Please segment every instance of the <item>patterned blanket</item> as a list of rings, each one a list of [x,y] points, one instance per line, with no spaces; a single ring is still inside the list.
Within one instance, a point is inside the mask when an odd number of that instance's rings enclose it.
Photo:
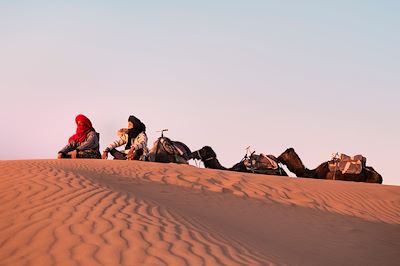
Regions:
[[[336,158],[335,158],[328,163],[329,170],[333,172],[337,171],[341,171],[343,175],[344,174],[360,174],[362,170],[363,166],[365,166],[366,162],[366,158],[361,155],[349,156],[341,153],[340,157]]]
[[[245,167],[250,171],[258,172],[256,171],[268,170],[272,169],[274,170],[278,169],[278,160],[272,155],[265,155],[261,153],[260,155],[254,154],[251,155],[250,158],[245,159],[244,161]]]

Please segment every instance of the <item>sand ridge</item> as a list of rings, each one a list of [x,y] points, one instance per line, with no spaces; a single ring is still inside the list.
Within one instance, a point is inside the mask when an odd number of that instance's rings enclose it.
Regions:
[[[285,177],[266,176],[196,168],[192,166],[140,162],[90,160],[29,160],[25,161],[0,161],[0,265],[294,265],[354,265],[362,262],[365,266],[383,262],[387,265],[395,265],[398,261],[396,253],[400,246],[400,189],[395,186],[334,181],[297,179]]]
[[[269,199],[280,203],[308,207],[350,215],[369,220],[396,224],[400,224],[400,208],[399,187],[386,185],[363,183],[283,177],[250,174],[208,169],[200,169],[192,166],[154,163],[137,164],[134,168],[124,162],[114,162],[114,167],[105,169],[95,167],[90,169],[83,166],[75,170],[82,171],[90,176],[93,172],[105,178],[110,177],[112,181],[117,177],[136,181],[143,180],[216,192],[229,193],[242,197],[248,197],[258,199]]]

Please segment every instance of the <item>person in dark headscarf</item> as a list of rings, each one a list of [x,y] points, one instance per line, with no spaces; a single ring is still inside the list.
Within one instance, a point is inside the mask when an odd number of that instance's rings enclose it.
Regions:
[[[98,134],[93,127],[91,122],[85,115],[80,114],[76,116],[75,121],[77,125],[76,133],[69,138],[68,143],[65,147],[58,152],[58,159],[65,158],[102,158],[99,149],[99,141]]]
[[[128,128],[123,128],[117,131],[117,135],[119,139],[112,142],[104,151],[102,155],[102,159],[107,159],[109,152],[116,160],[146,160],[148,153],[147,143],[148,139],[146,133],[146,126],[135,116],[131,115],[128,119]],[[124,151],[119,151],[115,148],[125,145]]]

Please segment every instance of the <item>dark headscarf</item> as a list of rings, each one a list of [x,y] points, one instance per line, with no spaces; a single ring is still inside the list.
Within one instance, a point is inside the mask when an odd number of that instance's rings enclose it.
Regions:
[[[126,147],[125,145],[125,150],[131,149],[130,148],[132,139],[135,139],[141,132],[145,132],[146,131],[146,127],[139,119],[132,115],[130,117],[129,115],[128,121],[132,122],[134,126],[133,128],[129,129],[128,130],[128,139]]]

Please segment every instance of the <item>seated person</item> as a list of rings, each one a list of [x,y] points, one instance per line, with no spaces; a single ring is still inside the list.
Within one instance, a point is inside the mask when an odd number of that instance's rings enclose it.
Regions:
[[[101,155],[99,149],[99,141],[98,134],[92,126],[91,122],[85,115],[79,114],[75,120],[77,125],[76,134],[70,137],[67,145],[62,149],[58,153],[58,158],[73,158],[71,159],[80,158],[95,158],[100,159]]]
[[[128,128],[123,128],[117,131],[117,135],[119,139],[112,142],[103,152],[102,159],[107,159],[109,152],[116,160],[147,160],[148,151],[147,144],[147,136],[145,132],[146,128],[144,124],[137,118],[132,115],[128,119]],[[127,144],[122,152],[117,150],[116,151],[116,147],[119,147],[125,144]]]

